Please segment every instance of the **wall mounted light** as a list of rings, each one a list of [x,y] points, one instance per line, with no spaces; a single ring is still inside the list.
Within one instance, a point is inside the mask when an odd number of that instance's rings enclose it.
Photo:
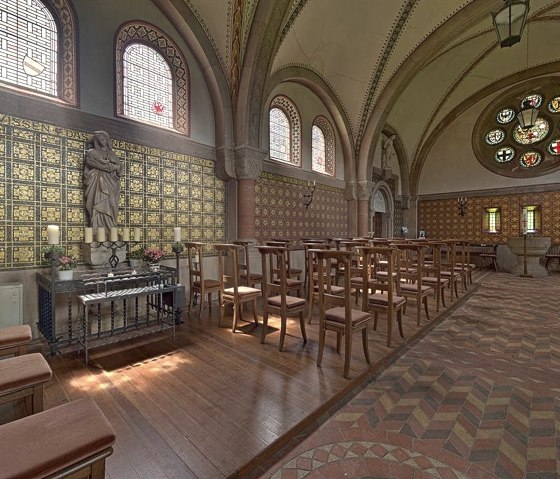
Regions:
[[[307,191],[308,192],[303,194],[305,207],[307,210],[311,204],[312,204],[316,187],[316,181],[313,181],[313,182],[312,186],[308,180]]]
[[[460,216],[465,216],[467,208],[467,197],[458,197],[457,202],[458,200],[458,207]]]

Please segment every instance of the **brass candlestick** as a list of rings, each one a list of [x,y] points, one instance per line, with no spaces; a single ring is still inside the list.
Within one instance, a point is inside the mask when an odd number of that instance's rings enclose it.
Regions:
[[[525,233],[524,236],[523,260],[523,274],[518,275],[521,277],[532,278],[533,276],[529,274],[528,275],[527,266],[527,233]]]

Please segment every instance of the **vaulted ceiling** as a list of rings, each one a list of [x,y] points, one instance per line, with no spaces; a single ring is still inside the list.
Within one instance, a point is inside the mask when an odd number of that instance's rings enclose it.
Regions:
[[[276,72],[295,66],[307,69],[320,77],[330,88],[330,92],[338,101],[357,152],[363,142],[375,143],[386,122],[398,133],[406,150],[411,168],[423,144],[448,114],[495,83],[512,76],[519,79],[523,70],[557,61],[560,55],[560,0],[531,0],[528,26],[520,43],[510,48],[499,49],[491,22],[490,12],[497,12],[503,5],[503,0],[292,0],[284,13],[281,28],[266,33],[276,39],[269,77]],[[193,13],[212,45],[228,83],[235,83],[261,2],[270,0],[182,0]]]

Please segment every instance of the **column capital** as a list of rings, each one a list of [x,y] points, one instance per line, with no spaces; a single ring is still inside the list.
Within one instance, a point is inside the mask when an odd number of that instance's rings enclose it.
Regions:
[[[374,187],[374,183],[370,181],[358,181],[357,184],[357,199],[360,200],[369,200],[371,196]]]
[[[229,181],[235,178],[235,162],[234,149],[231,147],[220,147],[216,149],[216,171],[219,178],[224,181]]]
[[[235,165],[235,172],[237,179],[257,179],[262,171],[262,164],[265,157],[266,159],[267,153],[265,150],[245,146],[234,149]]]

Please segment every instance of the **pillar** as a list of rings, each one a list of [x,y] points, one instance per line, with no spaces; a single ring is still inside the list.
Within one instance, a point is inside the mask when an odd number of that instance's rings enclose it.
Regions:
[[[364,181],[359,181],[357,184],[357,193],[358,203],[357,207],[358,211],[358,222],[357,235],[361,237],[368,235],[369,215],[369,204],[374,185],[372,182]]]

